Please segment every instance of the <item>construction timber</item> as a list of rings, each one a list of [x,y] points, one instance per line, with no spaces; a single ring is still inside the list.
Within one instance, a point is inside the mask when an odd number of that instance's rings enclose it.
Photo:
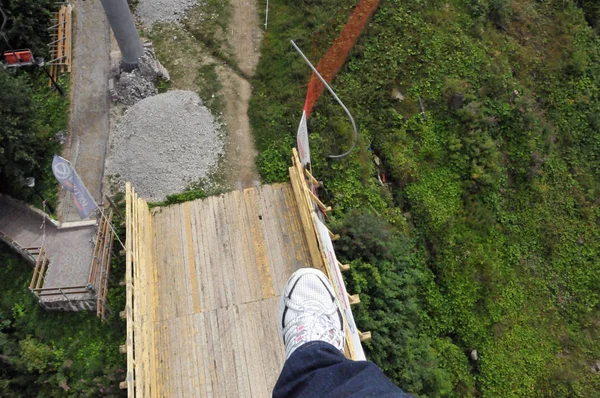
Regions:
[[[127,337],[120,351],[127,355],[127,376],[120,386],[127,389],[130,397],[269,397],[284,363],[284,351],[277,324],[278,304],[282,289],[290,275],[301,267],[317,267],[331,274],[325,265],[325,254],[314,224],[316,208],[307,183],[312,177],[302,172],[295,155],[294,167],[290,168],[291,184],[278,184],[247,189],[176,205],[150,209],[128,183],[126,189],[126,307],[121,316],[127,318]],[[346,356],[354,358],[356,347],[347,339]],[[368,332],[361,337],[369,338]]]

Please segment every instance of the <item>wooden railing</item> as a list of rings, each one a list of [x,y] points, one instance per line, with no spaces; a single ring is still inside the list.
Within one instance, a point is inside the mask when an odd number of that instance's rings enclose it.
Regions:
[[[345,289],[345,285],[340,273],[349,269],[349,265],[340,263],[336,258],[331,241],[340,237],[332,233],[322,222],[319,213],[332,210],[322,202],[313,191],[312,187],[319,187],[319,182],[307,170],[303,168],[297,152],[294,147],[292,157],[293,166],[289,168],[290,179],[298,207],[313,266],[326,273],[338,295],[338,301],[343,310],[346,309],[344,316],[346,335],[345,355],[351,359],[364,359],[364,354],[360,342],[371,339],[370,332],[360,332],[356,328],[349,306],[359,303],[360,299],[358,294],[348,295]]]
[[[41,248],[38,255],[31,281],[28,289],[39,298],[47,296],[62,296],[69,300],[69,296],[74,295],[89,293],[91,286],[89,285],[44,288],[44,283],[49,264],[48,253],[42,248]]]
[[[154,335],[154,313],[153,309],[156,305],[155,288],[153,281],[153,254],[151,249],[153,240],[151,215],[147,204],[144,200],[138,197],[130,183],[126,184],[126,274],[125,278],[126,288],[126,305],[125,310],[120,316],[127,318],[127,326],[126,345],[120,347],[120,351],[127,354],[127,371],[126,380],[121,383],[120,387],[128,390],[128,397],[139,396],[160,396],[156,377],[150,377],[156,374],[157,365],[154,355],[156,351]],[[134,351],[134,340],[137,346]]]
[[[97,235],[88,281],[89,286],[94,286],[97,296],[97,304],[96,308],[98,317],[105,321],[106,317],[106,308],[108,288],[108,280],[110,272],[110,260],[114,241],[111,229],[111,225],[113,214],[112,210],[100,218]]]
[[[71,56],[72,10],[72,5],[68,4],[62,4],[58,12],[55,13],[51,21],[53,24],[49,29],[52,42],[47,45],[50,47],[50,58],[46,63],[49,67],[49,72],[53,79],[56,81],[60,73],[71,72]],[[48,84],[49,88],[53,83],[50,79]]]

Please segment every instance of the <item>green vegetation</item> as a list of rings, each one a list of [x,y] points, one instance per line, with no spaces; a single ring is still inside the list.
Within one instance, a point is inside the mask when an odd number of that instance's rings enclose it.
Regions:
[[[209,196],[201,189],[188,189],[184,191],[185,192],[168,195],[164,201],[160,202],[155,202],[149,203],[149,207],[167,206],[171,205],[199,199],[203,199]]]
[[[351,134],[343,112],[326,93],[318,102],[308,122],[314,174],[325,182],[324,200],[333,206],[332,227],[344,237],[336,245],[340,258],[353,264],[348,279],[349,291],[361,293],[361,303],[355,311],[359,329],[373,331],[373,340],[366,344],[367,356],[380,365],[391,380],[417,396],[587,397],[600,395],[600,375],[592,368],[600,359],[598,337],[600,278],[600,123],[597,116],[600,109],[600,38],[587,21],[597,23],[595,2],[514,0],[416,1],[384,0],[332,85],[357,120],[360,137],[358,148],[344,160],[330,160],[325,156],[348,148]],[[259,168],[266,182],[284,180],[310,73],[288,43],[291,38],[315,61],[331,43],[354,4],[311,1],[291,4],[276,0],[270,2],[269,42],[265,44],[256,76],[250,113],[259,152]],[[389,190],[378,182],[372,152],[380,158],[391,186]],[[419,113],[418,96],[423,98],[428,122]],[[326,33],[322,26],[329,23],[337,27]],[[478,361],[469,358],[476,349]]]
[[[92,313],[63,313],[43,311],[36,299],[27,289],[33,272],[31,266],[13,253],[2,243],[0,249],[0,341],[0,397],[76,397],[125,396],[124,392],[117,385],[125,378],[125,356],[119,352],[119,345],[124,343],[125,323],[119,318],[117,310],[109,317],[108,324],[104,324]],[[114,282],[109,289],[109,306],[115,309],[123,308],[125,304],[124,289]],[[124,262],[122,257],[113,262],[112,278],[116,282],[124,276]]]
[[[24,187],[24,177],[34,177],[36,181],[36,190],[42,194],[51,205],[56,206],[57,184],[51,172],[51,163],[53,154],[60,153],[61,145],[55,136],[61,131],[65,136],[68,123],[68,99],[48,88],[46,75],[34,65],[17,69],[0,70],[0,104],[0,118],[2,122],[0,126],[0,191],[25,200],[41,208],[41,200],[32,189]],[[10,6],[4,10],[7,16],[7,21],[4,29],[10,48],[3,38],[0,42],[0,52],[10,49],[31,48],[35,57],[48,57],[48,43],[50,39],[47,29],[50,25],[51,11],[56,8],[56,4],[48,0],[37,1],[20,0],[10,2]],[[67,84],[66,80],[59,83],[64,89]]]

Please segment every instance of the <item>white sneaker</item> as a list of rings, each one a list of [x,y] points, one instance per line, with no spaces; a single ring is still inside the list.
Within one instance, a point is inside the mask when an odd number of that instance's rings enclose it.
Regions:
[[[344,326],[342,313],[336,298],[333,288],[324,273],[314,268],[303,268],[296,271],[289,279],[283,290],[280,303],[279,316],[279,330],[284,342],[286,354],[286,359],[299,347],[303,344],[312,341],[323,341],[331,344],[344,353]]]

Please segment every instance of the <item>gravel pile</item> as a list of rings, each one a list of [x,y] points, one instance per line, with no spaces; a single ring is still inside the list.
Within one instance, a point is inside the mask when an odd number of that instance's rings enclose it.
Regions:
[[[189,183],[207,177],[216,166],[219,158],[223,153],[223,137],[216,122],[208,109],[202,105],[201,100],[196,93],[189,91],[171,91],[144,99],[129,108],[121,119],[111,140],[111,147],[106,166],[106,173],[113,176],[122,190],[126,181],[131,181],[139,195],[148,201],[163,201],[166,195],[183,191]]]
[[[150,29],[155,22],[179,22],[184,16],[186,11],[197,4],[197,0],[140,0],[136,8],[136,15],[142,23]]]

